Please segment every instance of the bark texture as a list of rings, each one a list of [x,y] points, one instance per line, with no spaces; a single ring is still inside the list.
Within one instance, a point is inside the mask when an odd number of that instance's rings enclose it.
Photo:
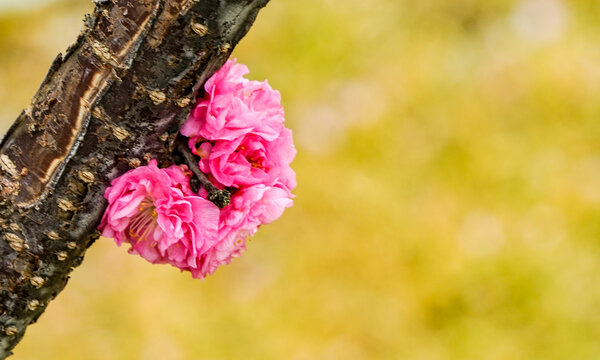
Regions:
[[[86,17],[86,28],[64,55],[58,55],[29,107],[24,110],[0,143],[0,358],[5,358],[22,337],[27,326],[38,319],[48,304],[64,287],[72,270],[81,263],[85,251],[99,236],[97,228],[106,204],[102,193],[111,180],[130,169],[147,163],[152,157],[165,164],[172,162],[176,136],[192,105],[197,88],[225,62],[233,48],[249,29],[259,11],[269,0],[102,0],[97,2],[94,14]]]

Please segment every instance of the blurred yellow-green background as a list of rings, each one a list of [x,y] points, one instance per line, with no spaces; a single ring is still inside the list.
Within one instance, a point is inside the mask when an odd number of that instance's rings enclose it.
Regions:
[[[298,154],[294,164],[299,183],[295,204],[280,220],[261,229],[244,256],[202,282],[167,266],[152,266],[103,238],[92,246],[68,285],[16,348],[14,359],[574,359],[600,359],[600,2],[593,0],[305,0],[272,0],[234,54],[241,62],[249,65],[252,79],[266,79],[283,93],[288,125],[294,131]],[[73,42],[92,3],[88,0],[30,1],[0,0],[0,133],[5,131],[37,89],[53,57]]]

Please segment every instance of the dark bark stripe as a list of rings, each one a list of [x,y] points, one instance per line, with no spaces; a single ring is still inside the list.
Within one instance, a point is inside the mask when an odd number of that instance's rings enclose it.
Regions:
[[[159,1],[133,2],[124,0],[118,5],[102,11],[111,17],[101,16],[93,31],[89,32],[80,45],[81,51],[75,53],[63,62],[59,70],[50,77],[34,100],[30,109],[25,112],[24,124],[15,129],[11,136],[4,141],[0,150],[15,165],[18,175],[10,174],[11,178],[19,177],[20,186],[12,198],[14,204],[20,207],[34,206],[48,194],[53,183],[62,172],[66,164],[77,148],[77,142],[89,120],[91,110],[98,98],[117,77],[115,68],[125,69],[130,66],[126,60],[133,58],[141,39],[141,35],[145,33],[158,9]],[[118,19],[120,26],[112,24],[110,19]],[[58,83],[53,79],[61,79]]]

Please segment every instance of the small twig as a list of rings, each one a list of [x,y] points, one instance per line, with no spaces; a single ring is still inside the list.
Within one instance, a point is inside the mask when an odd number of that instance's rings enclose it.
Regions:
[[[176,141],[176,149],[180,152],[189,168],[200,183],[200,184],[208,193],[207,198],[221,209],[230,204],[230,192],[227,190],[221,190],[214,186],[203,172],[199,170],[198,161],[188,147],[186,143],[186,139],[182,137],[178,137]]]

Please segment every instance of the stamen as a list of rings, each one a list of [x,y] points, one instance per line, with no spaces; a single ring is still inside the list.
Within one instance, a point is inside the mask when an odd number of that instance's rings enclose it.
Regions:
[[[153,232],[157,225],[156,219],[157,215],[154,205],[151,198],[147,197],[140,203],[138,211],[133,217],[129,226],[129,235],[140,241],[148,240],[147,236]]]

